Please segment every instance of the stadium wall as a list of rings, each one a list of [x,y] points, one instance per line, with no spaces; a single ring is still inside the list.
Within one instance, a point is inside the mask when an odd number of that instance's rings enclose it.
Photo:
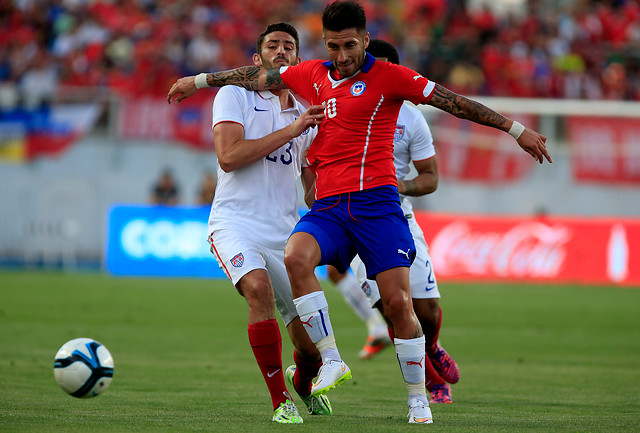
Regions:
[[[152,184],[164,168],[171,169],[179,185],[181,204],[193,206],[202,174],[216,166],[215,152],[195,148],[173,140],[124,140],[111,129],[93,132],[57,156],[36,158],[22,163],[0,160],[0,262],[5,266],[48,266],[75,269],[84,266],[104,268],[107,215],[113,204],[138,205],[148,203]],[[470,179],[454,172],[447,172],[458,160],[446,154],[448,147],[466,143],[469,138],[479,135],[471,132],[466,136],[446,135],[466,129],[437,119],[427,108],[424,112],[432,127],[439,153],[443,158],[439,188],[434,194],[413,200],[417,209],[433,212],[463,215],[502,215],[523,217],[538,216],[586,218],[602,217],[632,219],[640,219],[640,189],[638,183],[578,178],[575,172],[575,157],[567,140],[565,120],[567,116],[558,110],[581,113],[576,108],[542,102],[551,111],[539,113],[536,124],[549,138],[549,149],[554,160],[553,164],[538,165],[531,160],[513,165],[517,169],[497,171],[502,177]],[[640,118],[637,106],[620,103],[611,112],[603,102],[600,112],[616,120],[622,110],[632,122]],[[532,105],[492,100],[483,102],[501,111],[518,113],[518,107],[525,107],[531,112]],[[614,155],[619,158],[638,158],[638,145],[631,143],[631,155]],[[603,142],[602,159],[612,153]],[[488,153],[481,141],[476,147],[483,153]],[[509,140],[510,149],[514,149],[513,142],[506,134],[501,134]]]

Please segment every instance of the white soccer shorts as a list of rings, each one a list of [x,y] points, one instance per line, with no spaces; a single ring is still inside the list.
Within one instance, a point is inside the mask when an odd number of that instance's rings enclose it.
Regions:
[[[269,274],[274,291],[276,308],[286,326],[298,315],[294,303],[290,284],[284,263],[284,250],[265,247],[256,242],[244,232],[224,229],[215,231],[208,236],[212,251],[220,267],[235,286],[245,274],[256,269],[265,269]]]

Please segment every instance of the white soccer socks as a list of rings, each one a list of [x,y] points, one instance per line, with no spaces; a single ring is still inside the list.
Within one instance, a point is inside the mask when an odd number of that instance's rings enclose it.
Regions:
[[[316,291],[293,300],[301,321],[310,338],[321,353],[323,363],[333,360],[341,360],[335,341],[329,315],[328,305],[323,291]]]
[[[426,397],[425,378],[425,362],[430,362],[426,357],[424,336],[412,339],[404,339],[394,338],[397,357],[407,388],[410,397],[423,399],[428,407],[428,401]]]

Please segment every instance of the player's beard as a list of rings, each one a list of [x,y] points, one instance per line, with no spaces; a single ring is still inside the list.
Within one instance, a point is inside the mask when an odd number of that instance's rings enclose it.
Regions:
[[[293,63],[289,62],[287,58],[285,57],[277,57],[271,61],[267,61],[264,57],[260,56],[262,65],[264,68],[269,69],[277,67],[285,66],[289,66],[293,64],[295,64],[295,62]],[[284,60],[286,63],[275,64],[279,60]]]
[[[340,76],[345,77],[351,76],[355,74],[364,64],[366,57],[366,51],[363,50],[362,54],[359,60],[348,65],[347,68],[353,68],[353,70],[349,71],[342,67],[341,67],[334,63],[334,65]],[[354,65],[358,65],[355,68]]]

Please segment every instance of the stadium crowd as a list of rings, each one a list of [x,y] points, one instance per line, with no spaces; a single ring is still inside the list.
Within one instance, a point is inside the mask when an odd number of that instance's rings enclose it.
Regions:
[[[254,49],[254,37],[271,21],[289,21],[300,30],[302,59],[326,57],[321,40],[321,16],[326,0],[281,0],[275,3],[258,0],[212,0],[176,2],[169,0],[0,0],[0,110],[19,103],[32,106],[53,98],[61,85],[107,87],[125,96],[145,94],[164,95],[175,78],[204,71],[226,69],[248,64]],[[464,0],[361,0],[369,18],[368,27],[373,37],[386,39],[399,47],[403,63],[457,92],[473,95],[586,99],[640,100],[640,0],[578,0],[559,2],[529,0],[523,13],[494,14],[489,8],[469,10]]]

